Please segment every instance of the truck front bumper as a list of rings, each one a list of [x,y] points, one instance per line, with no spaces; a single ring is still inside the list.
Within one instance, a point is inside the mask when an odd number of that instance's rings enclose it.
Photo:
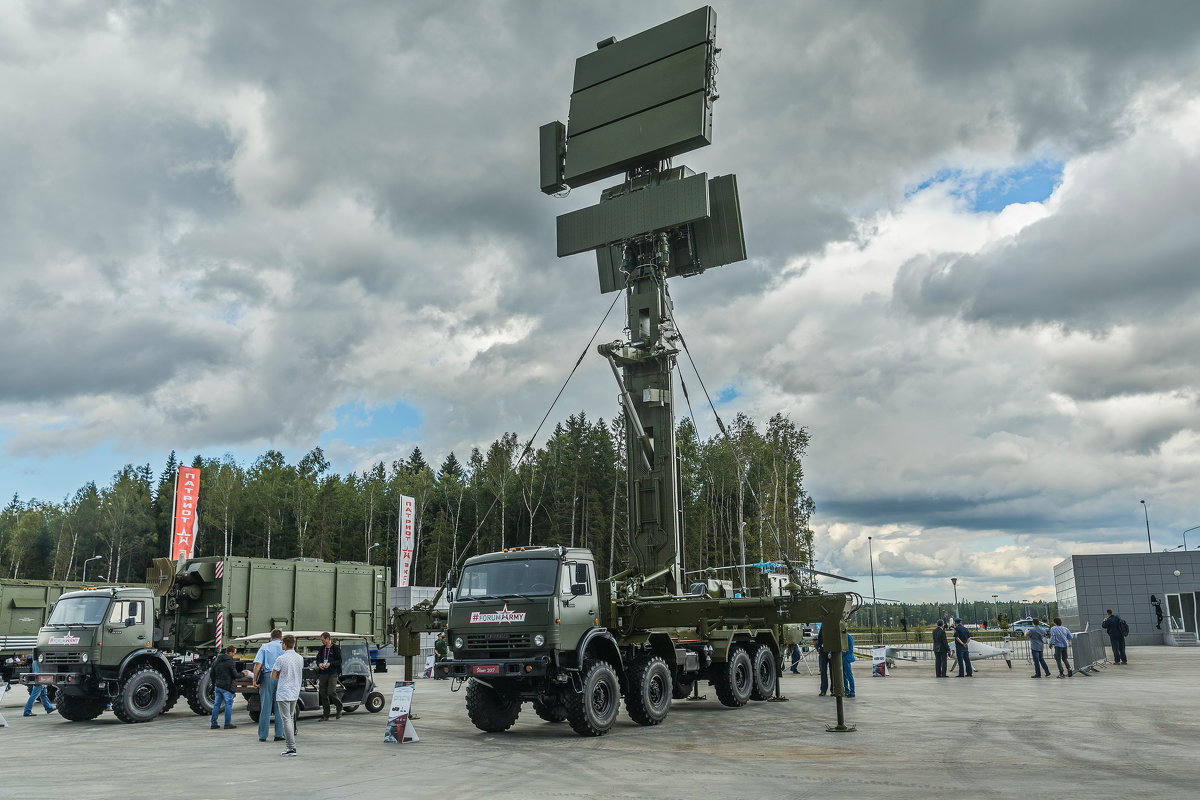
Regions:
[[[453,678],[464,679],[474,677],[485,679],[496,678],[542,677],[547,674],[552,660],[546,654],[527,658],[501,659],[473,659],[436,662],[433,667],[433,678]]]
[[[99,678],[90,672],[41,672],[39,673],[21,673],[20,678],[21,683],[27,686],[43,685],[48,687],[52,686],[68,694],[90,693],[98,690],[103,693],[114,695],[119,687],[116,681]]]

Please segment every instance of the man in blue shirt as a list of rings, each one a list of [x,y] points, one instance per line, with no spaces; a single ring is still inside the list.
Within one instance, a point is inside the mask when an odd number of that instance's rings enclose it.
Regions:
[[[970,632],[963,623],[962,618],[954,618],[955,626],[954,630],[956,661],[958,672],[956,677],[973,677],[973,668],[970,660],[969,649]]]
[[[281,641],[283,635],[281,630],[275,628],[271,633],[270,641],[260,647],[254,659],[253,673],[255,686],[259,688],[260,706],[258,723],[259,741],[266,741],[270,728],[271,715],[275,711],[275,734],[274,741],[284,741],[284,730],[282,721],[275,707],[276,681],[272,676],[275,662],[283,650]]]
[[[1054,655],[1060,678],[1073,676],[1073,672],[1068,659],[1068,650],[1069,642],[1073,639],[1073,635],[1067,627],[1063,625],[1061,619],[1056,617],[1053,621],[1054,625],[1050,630],[1050,643],[1054,650]],[[1064,665],[1067,670],[1064,676]]]

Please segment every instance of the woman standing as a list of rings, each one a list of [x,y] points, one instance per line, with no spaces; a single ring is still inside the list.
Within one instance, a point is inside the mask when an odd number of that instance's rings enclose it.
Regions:
[[[852,669],[852,664],[855,660],[854,649],[854,641],[852,636],[847,632],[847,650],[842,652],[843,669],[845,697],[855,697],[855,684]]]

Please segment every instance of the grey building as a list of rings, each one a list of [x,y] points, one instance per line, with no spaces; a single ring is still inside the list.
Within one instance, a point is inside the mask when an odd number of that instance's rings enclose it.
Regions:
[[[1172,619],[1176,627],[1194,634],[1198,631],[1198,608],[1200,604],[1200,551],[1174,552],[1083,555],[1073,555],[1056,565],[1054,572],[1059,615],[1072,631],[1081,631],[1089,624],[1091,630],[1098,630],[1108,608],[1128,622],[1130,628],[1129,645],[1167,644]],[[1160,602],[1164,617],[1160,628],[1156,628],[1157,616],[1151,601],[1152,594]]]

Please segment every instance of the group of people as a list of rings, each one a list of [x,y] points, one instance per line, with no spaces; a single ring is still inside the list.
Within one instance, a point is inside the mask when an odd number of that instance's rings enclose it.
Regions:
[[[830,665],[834,654],[824,648],[823,629],[817,631],[814,641],[818,658],[820,678],[820,687],[819,696],[826,696],[830,694]],[[854,645],[853,635],[847,633],[847,649],[841,652],[844,696],[849,697],[855,697],[855,684],[852,666],[856,659],[853,651]],[[801,655],[801,649],[800,644],[793,645],[790,672],[798,674],[798,667]]]
[[[251,685],[258,690],[260,705],[258,724],[259,742],[266,742],[271,731],[271,719],[274,714],[274,742],[285,742],[284,757],[297,757],[295,719],[303,679],[304,659],[295,649],[296,638],[275,628],[271,633],[270,640],[259,648],[254,658]],[[336,691],[342,667],[341,648],[333,642],[328,632],[321,635],[321,643],[316,662],[320,701],[323,712],[322,720],[330,720],[331,706],[336,707],[334,719],[340,719],[344,706]],[[212,729],[219,729],[218,716],[223,707],[225,717],[224,729],[237,728],[231,723],[234,683],[238,675],[234,657],[237,647],[230,647],[215,661],[213,669],[214,701],[210,724]]]
[[[1069,660],[1069,646],[1075,635],[1056,617],[1048,633],[1042,628],[1038,618],[1032,618],[1033,626],[1024,633],[1030,644],[1031,656],[1035,671],[1031,678],[1050,677],[1051,670],[1044,656],[1046,644],[1052,647],[1059,678],[1069,678],[1075,674]],[[969,647],[972,634],[961,618],[954,618],[952,628],[942,620],[938,620],[932,632],[935,678],[948,678],[948,660],[952,633],[957,671],[956,677],[973,677],[974,672]],[[1109,608],[1101,627],[1109,634],[1114,664],[1127,665],[1125,642],[1127,628],[1120,618]],[[820,672],[820,697],[830,693],[830,664],[834,654],[825,649],[821,630],[814,637]],[[845,697],[855,697],[855,686],[852,665],[855,660],[853,637],[847,633],[847,650],[841,651]],[[798,674],[801,655],[801,646],[793,645],[790,672]]]

